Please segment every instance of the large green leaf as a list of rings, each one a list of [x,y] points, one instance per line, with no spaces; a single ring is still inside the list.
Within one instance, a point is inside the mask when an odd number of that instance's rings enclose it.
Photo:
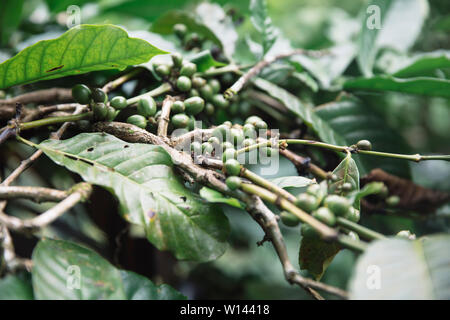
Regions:
[[[10,59],[0,64],[0,89],[16,85],[80,74],[92,71],[108,69],[123,69],[130,65],[138,64],[148,61],[154,56],[165,52],[140,39],[130,38],[122,28],[111,25],[81,25],[72,28],[57,39],[41,41],[25,49]]]
[[[9,274],[0,280],[0,300],[34,300],[33,292],[30,279],[27,275],[23,274]]]
[[[435,235],[424,237],[414,241],[399,239],[390,239],[373,242],[359,259],[356,266],[356,270],[350,282],[350,298],[355,299],[440,299],[446,300],[450,299],[450,256],[449,252],[450,240],[450,235]]]
[[[366,104],[361,100],[354,97],[350,97],[324,105],[317,109],[316,114],[329,124],[332,129],[343,137],[346,141],[346,145],[351,145],[355,144],[362,139],[367,139],[371,141],[374,150],[387,152],[404,153],[410,153],[411,151],[401,136],[392,129],[387,126],[385,120],[379,116]],[[409,162],[400,160],[362,155],[352,155],[355,160],[362,175],[366,174],[374,168],[381,168],[386,171],[406,178],[410,176]]]
[[[407,59],[407,62],[400,66],[394,71],[393,76],[400,78],[422,76],[432,76],[436,70],[450,68],[450,51],[444,50],[438,50],[433,52],[424,54],[417,55],[411,59]],[[406,60],[403,57],[402,61]]]
[[[81,175],[85,181],[102,186],[114,193],[120,202],[120,212],[127,221],[144,227],[149,240],[160,250],[170,250],[179,259],[186,259],[202,261],[212,260],[223,254],[227,246],[227,238],[229,231],[228,221],[219,208],[211,204],[204,203],[201,198],[184,187],[173,171],[171,158],[162,147],[148,144],[133,144],[127,143],[111,135],[102,133],[82,133],[70,139],[61,141],[49,140],[42,142],[38,147],[55,162]]]
[[[24,0],[2,0],[0,3],[0,44],[4,44],[8,41],[11,34],[15,31],[21,20]]]
[[[316,114],[312,108],[304,104],[296,97],[284,89],[270,82],[260,78],[256,78],[252,81],[258,88],[266,92],[273,97],[279,100],[290,110],[302,119],[308,127],[310,127],[319,137],[322,141],[337,145],[345,145],[346,141],[338,134],[323,120]]]
[[[383,91],[392,91],[430,96],[438,96],[450,98],[450,80],[427,77],[420,77],[403,79],[390,76],[377,76],[369,78],[359,78],[347,80],[344,84],[344,89],[349,90]]]
[[[410,48],[414,43],[421,30],[424,21],[428,13],[428,5],[426,0],[371,0],[367,6],[364,6],[364,14],[359,42],[359,48],[357,60],[360,69],[365,76],[371,76],[376,56],[380,48],[387,47],[393,48],[399,51],[403,52]],[[380,21],[380,25],[376,24]]]
[[[271,18],[268,16],[266,0],[250,0],[251,21],[260,34],[262,38],[262,42],[263,54],[267,53],[270,49],[276,40],[278,34],[278,30],[273,26]]]
[[[156,286],[148,279],[132,272],[117,269],[106,260],[95,252],[71,242],[51,239],[42,239],[34,249],[33,256],[32,283],[36,299],[90,300],[121,299],[134,300],[149,299],[153,300],[168,299],[184,299],[182,295],[168,285]]]

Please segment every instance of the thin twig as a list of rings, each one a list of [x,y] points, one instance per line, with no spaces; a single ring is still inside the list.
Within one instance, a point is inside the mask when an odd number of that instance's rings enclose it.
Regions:
[[[36,202],[51,201],[55,202],[60,201],[67,197],[68,192],[55,189],[41,187],[21,186],[0,186],[0,199],[26,198],[32,200]]]
[[[109,82],[103,86],[102,90],[107,93],[117,88],[126,82],[140,73],[145,69],[142,68],[137,68],[133,70],[112,81]]]
[[[158,127],[157,133],[158,131],[158,136],[165,137],[167,137],[168,123],[169,125],[170,118],[170,114],[172,106],[174,102],[174,98],[172,96],[168,95],[167,95],[163,102],[163,104],[160,117],[159,116]]]
[[[68,102],[73,101],[71,89],[61,88],[53,88],[49,89],[46,89],[30,92],[17,96],[13,98],[4,100],[0,100],[0,108],[6,105],[15,106],[16,103],[28,104],[29,103],[42,104],[60,102]]]

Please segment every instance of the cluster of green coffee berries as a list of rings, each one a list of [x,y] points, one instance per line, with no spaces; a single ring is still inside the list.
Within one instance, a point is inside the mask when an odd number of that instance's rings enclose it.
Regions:
[[[112,121],[116,116],[118,112],[115,108],[108,104],[108,97],[106,93],[102,90],[100,88],[96,88],[92,90],[88,86],[81,84],[77,84],[72,89],[72,96],[77,103],[84,105],[89,105],[92,109],[94,115],[94,119],[98,121]]]
[[[337,217],[342,217],[356,223],[360,220],[360,214],[359,210],[355,209],[346,197],[333,194],[328,194],[327,187],[321,184],[312,184],[307,188],[306,192],[299,194],[296,201],[296,206],[308,213],[318,220],[332,227],[336,225]],[[290,212],[283,211],[280,213],[281,221],[288,226],[296,226],[301,222],[298,218]],[[301,229],[302,235],[307,237],[310,236],[317,235],[315,230],[309,224],[303,223]],[[357,234],[353,232],[349,232],[349,237],[358,238]]]
[[[205,41],[205,39],[199,34],[195,32],[191,32],[189,31],[187,26],[184,24],[178,23],[180,24],[175,24],[173,27],[173,32],[179,39],[185,50],[190,50],[197,51],[201,50]]]

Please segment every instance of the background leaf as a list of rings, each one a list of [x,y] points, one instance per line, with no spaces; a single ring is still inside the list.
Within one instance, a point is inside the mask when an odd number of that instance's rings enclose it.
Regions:
[[[359,39],[359,47],[357,61],[360,69],[366,77],[372,75],[372,69],[378,52],[380,48],[387,47],[395,49],[400,52],[404,52],[410,48],[414,43],[419,34],[425,19],[428,13],[428,4],[426,0],[371,0],[368,5],[364,7],[364,17],[362,23],[361,33]],[[370,28],[367,26],[373,26],[374,18],[378,12],[381,20],[381,28]],[[379,9],[375,11],[369,10],[370,7],[373,10],[374,6]]]
[[[350,283],[350,299],[401,299],[439,299],[446,300],[450,299],[450,256],[448,252],[450,241],[450,235],[434,235],[424,237],[413,241],[398,239],[381,240],[373,242],[359,259],[357,263],[356,270]],[[379,279],[379,288],[375,289],[367,284],[376,285]]]
[[[12,58],[0,64],[0,89],[16,85],[80,74],[92,71],[110,69],[123,69],[130,65],[138,64],[148,61],[154,56],[165,52],[140,39],[130,38],[124,30],[118,27],[110,25],[80,25],[69,30],[57,39],[41,41],[27,48]]]
[[[450,51],[444,50],[439,50],[429,53],[416,55],[416,56],[403,62],[404,64],[395,71],[392,76],[400,78],[422,76],[431,76],[435,75],[435,71],[438,69],[450,68]]]
[[[251,0],[250,3],[251,21],[262,37],[262,42],[263,54],[267,53],[275,42],[278,34],[278,30],[273,26],[271,18],[268,16],[266,0]]]
[[[79,173],[85,181],[100,185],[113,192],[120,201],[120,211],[124,218],[129,222],[143,226],[146,230],[147,238],[160,250],[170,250],[179,259],[186,259],[204,261],[215,259],[223,253],[227,247],[227,238],[229,231],[228,221],[219,208],[204,203],[201,198],[184,187],[172,170],[172,160],[162,147],[146,144],[130,144],[105,133],[83,133],[65,141],[49,140],[42,142],[38,147],[57,164],[63,165],[70,170]]]
[[[32,285],[28,275],[21,273],[19,274],[10,274],[5,276],[4,278],[0,279],[0,300],[34,300]]]
[[[22,16],[22,12],[24,0],[2,0],[0,3],[0,44],[6,44],[8,41],[10,36],[16,29],[20,23]]]
[[[148,279],[135,273],[117,269],[106,260],[93,251],[68,241],[48,239],[42,239],[35,248],[33,254],[33,264],[32,277],[33,287],[36,299],[93,300],[115,299],[120,300],[135,300],[148,299],[152,300],[171,299],[181,299],[186,298],[168,285],[156,286]],[[70,267],[79,269],[79,273],[71,271]],[[78,275],[80,280],[79,288],[76,287]]]
[[[376,76],[371,78],[362,78],[350,79],[345,82],[343,88],[346,90],[355,90],[378,91],[392,91],[429,96],[438,96],[448,98],[450,98],[450,80],[425,77],[408,78],[408,79],[395,78],[390,76]]]

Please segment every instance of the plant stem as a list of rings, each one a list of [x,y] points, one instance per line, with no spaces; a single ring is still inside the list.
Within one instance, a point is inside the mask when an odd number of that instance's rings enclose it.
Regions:
[[[235,65],[228,65],[223,67],[215,69],[214,69],[199,73],[195,74],[201,77],[211,77],[219,75],[226,73],[230,73],[231,72],[240,75],[243,73],[240,71],[240,67]]]
[[[450,161],[450,155],[422,155],[418,154],[410,155],[398,154],[382,152],[374,151],[362,150],[358,150],[357,152],[358,154],[362,154],[376,156],[386,157],[399,159],[403,159],[412,161],[419,162],[423,160],[443,160]]]
[[[278,206],[285,210],[289,211],[293,214],[297,216],[301,221],[310,225],[325,239],[332,240],[336,240],[338,236],[337,231],[331,228],[314,218],[310,215],[297,207],[292,203],[286,199],[282,198],[278,196],[274,193],[266,189],[256,185],[247,183],[243,183],[241,188],[244,192],[256,195],[262,199]]]
[[[108,93],[113,90],[120,86],[124,83],[140,73],[145,69],[142,68],[137,68],[108,83],[104,86],[103,86],[102,90]]]
[[[341,217],[337,217],[337,224],[350,230],[354,231],[364,238],[368,240],[379,240],[387,238],[383,235],[375,231],[353,222]]]
[[[366,250],[367,246],[364,242],[360,241],[356,241],[351,238],[348,236],[344,235],[340,235],[337,240],[338,243],[344,247],[351,249],[358,252],[362,253]]]
[[[141,99],[145,97],[155,97],[163,94],[168,92],[172,90],[172,86],[167,82],[164,82],[158,87],[148,92],[138,96],[131,98],[127,100],[127,104],[128,106],[136,103]]]
[[[20,122],[18,126],[20,130],[27,130],[43,126],[45,126],[62,123],[67,122],[79,121],[80,120],[92,118],[93,112],[87,112],[85,113],[84,113],[73,115],[55,117],[51,117],[43,119],[27,122],[21,123]]]

